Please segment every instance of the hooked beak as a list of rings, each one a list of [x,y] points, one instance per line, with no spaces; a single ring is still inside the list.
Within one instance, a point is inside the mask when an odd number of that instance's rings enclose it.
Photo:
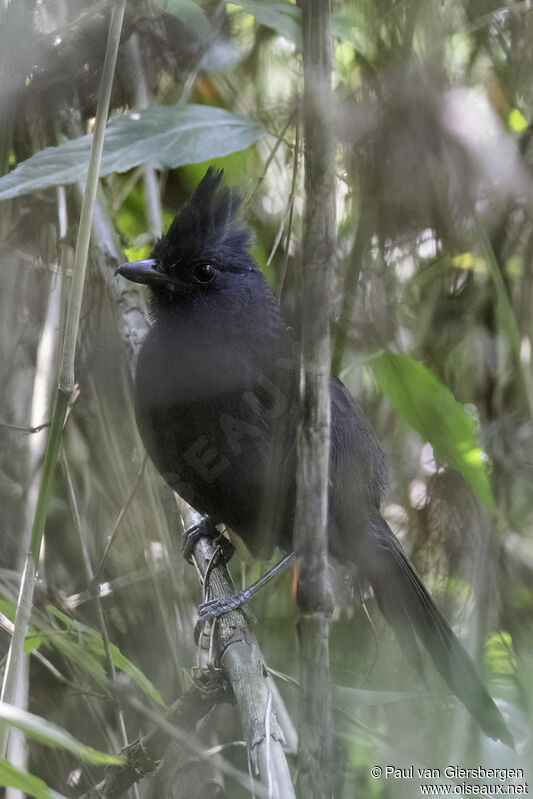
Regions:
[[[164,286],[169,286],[172,282],[169,277],[155,268],[156,263],[156,259],[146,259],[122,264],[116,269],[115,274],[119,274],[124,277],[134,282],[148,285],[153,287]]]

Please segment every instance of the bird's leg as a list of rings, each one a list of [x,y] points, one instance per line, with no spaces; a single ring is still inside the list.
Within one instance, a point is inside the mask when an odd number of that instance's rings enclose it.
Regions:
[[[217,617],[229,611],[237,609],[246,603],[262,589],[265,585],[288,569],[295,560],[295,556],[293,552],[284,557],[271,569],[262,577],[250,586],[243,590],[231,595],[223,596],[201,603],[198,610],[199,615],[199,619],[203,621]]]

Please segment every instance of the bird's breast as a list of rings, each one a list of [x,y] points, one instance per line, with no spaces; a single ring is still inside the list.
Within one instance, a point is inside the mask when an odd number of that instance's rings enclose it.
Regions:
[[[138,426],[147,451],[165,480],[193,506],[231,527],[244,538],[253,552],[267,552],[272,545],[266,530],[292,528],[291,496],[294,492],[295,408],[291,400],[292,374],[278,365],[252,356],[238,343],[196,341],[188,346],[169,346],[149,338],[142,349],[137,367],[135,395]]]

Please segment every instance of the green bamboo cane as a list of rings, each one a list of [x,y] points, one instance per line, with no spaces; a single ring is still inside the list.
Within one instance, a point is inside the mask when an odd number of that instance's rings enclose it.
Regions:
[[[104,138],[125,7],[125,0],[117,0],[112,11],[107,46],[99,92],[86,186],[82,204],[76,247],[71,288],[60,363],[58,384],[51,426],[46,449],[41,480],[31,535],[31,541],[23,572],[15,618],[14,631],[8,655],[2,688],[1,700],[10,703],[14,703],[17,671],[23,655],[24,642],[27,634],[32,606],[37,568],[53,485],[62,431],[75,384],[74,364],[90,236],[101,161]],[[8,734],[5,726],[0,733],[0,755],[5,756]]]

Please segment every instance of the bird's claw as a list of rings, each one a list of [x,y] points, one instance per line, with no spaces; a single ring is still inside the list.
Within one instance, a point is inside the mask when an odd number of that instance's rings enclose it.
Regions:
[[[228,562],[234,554],[235,548],[227,538],[221,534],[208,517],[205,517],[197,523],[192,525],[184,531],[182,539],[182,556],[191,564],[194,549],[199,538],[207,537],[215,540],[220,550],[216,564]]]
[[[205,517],[185,530],[183,534],[182,543],[182,556],[191,564],[194,548],[199,538],[204,536],[209,537],[215,537],[218,535],[218,531],[213,532],[214,529],[209,519]]]

